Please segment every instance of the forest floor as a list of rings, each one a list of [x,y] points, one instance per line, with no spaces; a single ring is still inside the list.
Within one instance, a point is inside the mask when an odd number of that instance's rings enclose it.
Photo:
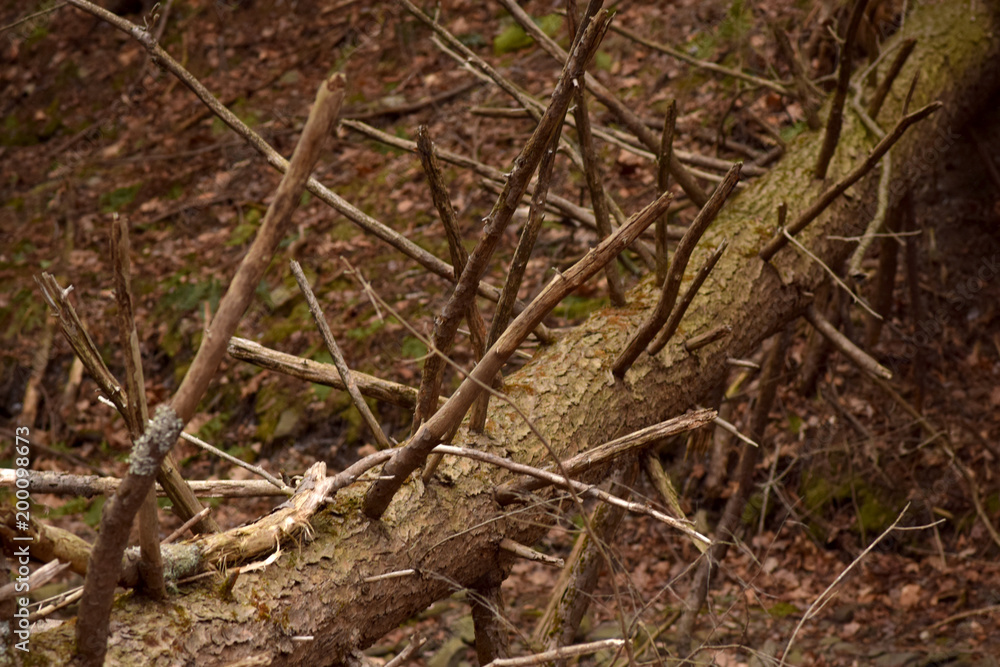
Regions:
[[[938,167],[914,192],[918,236],[907,237],[912,265],[901,251],[892,310],[873,354],[896,373],[892,385],[943,437],[930,439],[906,410],[841,356],[833,354],[812,386],[797,385],[811,343],[805,323],[797,328],[759,463],[760,490],[745,516],[743,539],[724,561],[695,634],[695,664],[770,665],[791,644],[785,665],[997,665],[1000,648],[1000,429],[1000,164],[1000,127],[982,122],[953,138]],[[35,469],[122,475],[130,443],[122,420],[97,401],[96,384],[73,369],[73,353],[52,320],[32,276],[46,270],[73,289],[73,302],[112,371],[121,377],[108,247],[109,221],[116,212],[130,219],[136,314],[150,406],[168,399],[195,354],[206,312],[216,306],[274,193],[280,176],[177,81],[152,63],[138,43],[89,15],[63,6],[0,33],[0,317],[0,465],[11,468],[14,427],[31,428]],[[424,124],[437,145],[506,171],[532,127],[530,120],[473,113],[472,108],[515,108],[502,91],[478,81],[432,44],[427,30],[395,3],[272,0],[163,2],[156,10],[125,0],[116,7],[134,22],[166,25],[159,42],[243,120],[286,156],[290,155],[320,79],[338,69],[349,78],[345,114],[399,138],[412,139]],[[351,368],[416,387],[429,332],[449,293],[448,286],[308,195],[240,330],[241,336],[288,353],[330,362],[286,263],[291,257],[303,264]],[[612,31],[593,65],[594,73],[657,130],[671,98],[679,103],[676,149],[753,164],[804,130],[804,109],[790,98],[693,67]],[[190,430],[229,452],[289,476],[321,458],[338,470],[372,448],[364,426],[346,395],[228,359]],[[837,61],[829,29],[843,23],[842,3],[734,0],[622,3],[614,23],[707,60],[768,77],[789,78],[769,26],[782,25],[803,52],[812,77],[829,76]],[[619,617],[652,635],[660,658],[680,656],[673,620],[687,594],[697,554],[691,545],[653,521],[626,519],[613,546],[618,598],[604,577],[581,631],[581,641],[621,636]],[[416,156],[340,128],[314,174],[339,195],[443,259],[448,247]],[[544,100],[558,74],[558,64],[520,34],[498,4],[451,0],[441,6],[443,25],[520,86]],[[665,444],[661,451],[686,513],[710,531],[729,495],[740,444],[719,433],[698,447],[686,441]],[[379,661],[397,652],[417,627],[428,640],[416,663],[450,667],[474,661],[468,608],[459,594],[434,606],[368,652]],[[548,215],[520,295],[530,299],[555,270],[583,255],[595,240],[591,230],[556,213]],[[524,562],[503,584],[517,655],[544,608],[559,570]],[[605,184],[628,215],[656,196],[656,165],[630,151],[602,142]],[[496,196],[481,176],[446,164],[445,176],[469,248]],[[103,500],[42,496],[43,518],[93,540]],[[576,291],[547,320],[558,331],[608,303],[603,277]],[[185,443],[174,452],[189,479],[242,478],[248,474]],[[214,516],[226,528],[268,512],[277,500],[212,501]],[[587,206],[583,175],[558,160],[552,190]],[[579,530],[577,517],[565,516],[539,548],[566,557]],[[728,420],[744,425],[756,387],[751,373],[727,397]],[[559,2],[530,2],[525,8],[566,44]],[[372,404],[387,433],[405,439],[411,416],[401,408]],[[486,279],[500,285],[519,231],[520,223],[510,229]],[[884,2],[872,19],[875,37],[888,38],[900,20],[893,2]],[[350,276],[347,262],[358,269],[403,321],[385,315]],[[25,404],[25,388],[33,367],[43,368],[38,401]],[[853,308],[843,325],[857,340],[864,339],[865,319]],[[8,27],[31,12],[7,3],[0,11],[0,25]],[[466,369],[474,359],[464,336],[451,356]],[[604,107],[591,103],[595,123],[616,126]],[[79,577],[64,577],[40,594],[79,584]],[[633,492],[651,500],[656,491],[642,479]],[[743,154],[720,145],[719,136],[747,146]],[[678,211],[676,225],[690,221],[693,208]],[[164,512],[166,533],[179,524]],[[832,600],[817,604],[835,583]]]

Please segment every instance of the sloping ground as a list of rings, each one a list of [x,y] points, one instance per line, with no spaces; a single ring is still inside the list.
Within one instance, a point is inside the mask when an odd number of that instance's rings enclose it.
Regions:
[[[43,268],[74,284],[77,306],[115,371],[121,364],[108,329],[107,216],[114,209],[132,216],[140,324],[151,403],[165,399],[194,352],[205,300],[214,305],[278,179],[212,119],[196,120],[202,110],[186,91],[145,63],[140,47],[87,17],[64,9],[5,40],[4,87],[16,93],[4,99],[2,295],[5,330],[3,415],[15,427],[33,353],[44,336],[44,308],[29,276]],[[1000,582],[991,560],[997,548],[972,510],[969,481],[958,474],[946,452],[915,430],[909,417],[836,357],[824,383],[842,412],[822,400],[783,391],[774,439],[776,449],[762,459],[760,479],[780,474],[763,531],[729,562],[713,606],[714,644],[783,645],[804,609],[911,499],[907,526],[948,518],[931,539],[929,531],[894,534],[852,572],[833,608],[803,626],[798,664],[866,664],[877,653],[966,652],[971,665],[996,651],[997,612],[949,617],[998,605]],[[961,139],[923,186],[916,210],[927,233],[920,239],[924,317],[915,323],[900,273],[894,324],[877,351],[895,365],[906,397],[914,400],[906,376],[919,364],[926,372],[924,407],[929,420],[949,433],[958,459],[972,470],[979,495],[995,524],[999,508],[995,470],[1000,332],[997,316],[997,186],[976,146],[996,147],[994,128],[983,125]],[[246,8],[193,2],[174,5],[163,43],[287,155],[316,81],[333,63],[345,63],[359,113],[459,88],[472,79],[431,48],[414,22],[394,9],[343,2],[344,9],[254,3]],[[359,266],[384,298],[426,329],[444,288],[313,201],[304,205],[289,252],[315,271],[317,286],[353,367],[414,384],[424,349],[399,323],[380,321],[358,287],[342,275],[339,254]],[[365,433],[341,396],[242,367],[235,367],[199,420],[202,434],[245,455],[259,454],[294,475],[318,455],[338,464],[352,459]],[[416,161],[344,134],[318,175],[346,198],[443,256],[448,256]],[[726,117],[731,88],[613,36],[607,75],[648,117],[658,118],[669,95],[683,96],[685,136],[719,125],[751,142],[747,113]],[[45,400],[34,440],[118,471],[127,442],[122,424],[96,403],[89,379],[62,401],[69,371],[69,350],[57,335],[43,385]],[[508,105],[499,93],[481,86],[413,113],[377,115],[372,122],[409,137],[423,121],[439,143],[504,168],[529,126],[523,122],[469,117],[468,104]],[[623,24],[693,45],[715,58],[729,50],[756,67],[773,51],[757,22],[774,16],[808,18],[788,7],[758,7],[741,33],[730,33],[741,14],[691,7],[625,9]],[[639,600],[652,601],[645,621],[656,626],[683,597],[686,585],[679,568],[694,557],[657,527],[627,522],[620,549]],[[243,333],[287,351],[322,358],[318,338],[282,266],[275,266]],[[654,188],[653,167],[607,147],[617,194],[627,211],[648,200]],[[546,229],[530,285],[541,285],[546,267],[583,251],[588,234],[555,223]],[[506,583],[519,627],[530,628],[531,607],[549,590],[551,573],[524,566]],[[488,45],[502,31],[492,8],[468,3],[446,8],[455,32]],[[471,239],[492,200],[470,174],[450,169],[454,199]],[[521,84],[543,94],[555,69],[536,48],[497,58]],[[680,471],[689,512],[718,510],[717,495],[702,486],[710,458],[691,454]],[[192,450],[182,451],[191,477],[227,474],[224,468]],[[763,95],[746,107],[772,122],[797,113]],[[596,284],[558,314],[573,320],[595,306],[603,290]],[[270,502],[219,507],[219,522],[234,526]],[[409,416],[379,406],[381,419],[400,437]],[[65,459],[40,456],[38,468],[74,469]],[[565,175],[560,185],[570,197],[581,189],[576,175]],[[802,359],[799,345],[788,363],[789,380]],[[553,534],[552,550],[568,550],[567,536]],[[745,411],[745,395],[735,398],[735,420]],[[735,649],[717,661],[747,658]],[[594,633],[609,613],[597,609]],[[55,508],[66,499],[44,498]]]

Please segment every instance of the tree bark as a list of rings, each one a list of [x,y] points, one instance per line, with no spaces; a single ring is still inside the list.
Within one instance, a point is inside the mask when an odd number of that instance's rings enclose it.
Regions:
[[[446,461],[434,482],[425,486],[417,475],[402,487],[379,522],[368,521],[359,509],[367,486],[358,483],[341,492],[331,507],[314,517],[312,542],[286,546],[280,560],[261,571],[241,576],[228,596],[210,579],[186,586],[163,603],[123,595],[112,614],[107,664],[223,664],[239,660],[261,660],[260,665],[341,664],[430,603],[510,565],[498,544],[503,537],[531,544],[551,519],[543,513],[501,511],[491,491],[510,474],[466,460]],[[731,245],[691,306],[674,340],[653,358],[643,353],[621,381],[612,379],[611,364],[655,302],[659,290],[649,278],[629,293],[627,308],[602,310],[552,345],[539,351],[531,363],[508,379],[506,391],[561,458],[681,413],[694,405],[727,375],[726,357],[749,355],[761,341],[801,315],[824,276],[821,268],[790,246],[767,264],[756,253],[775,233],[776,207],[785,200],[793,213],[807,205],[829,184],[811,178],[822,136],[810,132],[799,137],[773,171],[729,202],[691,260],[696,267],[726,237]],[[945,3],[922,4],[906,21],[906,34],[920,40],[880,115],[887,127],[899,117],[906,88],[917,70],[921,75],[911,110],[937,99],[946,107],[912,129],[895,149],[892,196],[896,200],[917,179],[928,176],[957,137],[957,129],[995,89],[1000,45],[995,3]],[[875,177],[862,179],[797,238],[832,267],[841,262],[852,246],[825,236],[860,234],[874,210]],[[527,464],[546,465],[547,452],[509,404],[494,400],[484,434],[475,437],[460,431],[455,444],[484,448]],[[830,183],[859,162],[874,143],[850,111],[827,178]],[[66,665],[72,652],[73,626],[69,623],[32,637],[32,660]],[[684,339],[721,324],[733,327],[730,336],[690,354],[681,346]],[[366,578],[412,567],[418,574],[365,583]]]

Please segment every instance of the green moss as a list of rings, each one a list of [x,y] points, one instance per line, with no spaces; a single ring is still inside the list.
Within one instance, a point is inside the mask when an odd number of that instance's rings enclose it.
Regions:
[[[109,213],[118,211],[128,204],[132,203],[141,188],[142,184],[139,183],[131,186],[119,188],[109,193],[102,194],[100,198],[99,204],[103,213]]]
[[[292,389],[280,382],[264,382],[257,393],[254,408],[258,423],[258,438],[269,443],[293,434],[297,425],[304,417],[304,402],[301,397],[301,388]],[[230,448],[229,453],[251,461],[256,455],[247,445]]]
[[[401,348],[401,352],[404,357],[415,359],[421,359],[426,356],[428,351],[426,345],[418,339],[412,336],[406,336],[403,341]]]
[[[810,474],[802,483],[800,493],[808,511],[812,513],[820,513],[824,510],[834,497],[834,488],[827,476],[819,474]]]
[[[221,412],[215,414],[211,419],[200,427],[196,436],[208,442],[212,442],[221,434],[225,427],[228,420],[225,412]]]
[[[102,512],[106,499],[103,495],[89,500],[89,506],[82,516],[86,524],[92,528],[96,528],[100,524]]]
[[[860,490],[860,505],[858,513],[858,524],[856,530],[864,534],[879,534],[891,525],[897,514],[897,510],[882,501],[877,493],[866,487]]]
[[[608,52],[599,49],[594,58],[594,67],[599,70],[610,71],[613,65],[614,60]]]
[[[748,500],[744,507],[741,519],[744,525],[752,526],[758,524],[763,502],[763,494],[758,492],[753,494]]]
[[[15,114],[11,113],[5,117],[0,135],[0,145],[22,147],[36,145],[40,140],[30,125],[24,122]]]
[[[808,126],[804,121],[799,121],[790,126],[784,127],[780,129],[779,133],[782,139],[786,142],[790,142],[806,130]]]
[[[778,602],[767,609],[768,613],[772,618],[778,619],[782,619],[802,613],[794,604],[786,602]]]
[[[275,313],[274,321],[267,328],[263,336],[265,344],[272,344],[282,342],[294,333],[305,330],[309,330],[313,327],[311,314],[307,304],[303,299],[294,303],[287,315],[282,317]]]
[[[345,334],[353,340],[361,341],[369,338],[384,328],[386,323],[385,321],[376,318],[367,324],[350,329]]]
[[[752,10],[744,0],[733,0],[724,18],[720,23],[717,31],[720,38],[731,43],[742,42],[754,24]]]
[[[792,412],[788,412],[786,416],[788,421],[788,428],[790,433],[797,435],[801,432],[803,421],[798,415]]]
[[[553,314],[557,316],[570,320],[579,320],[585,318],[595,311],[608,305],[609,301],[607,296],[598,297],[596,298],[573,295],[569,295],[554,309]]]
[[[502,55],[527,48],[534,44],[534,39],[528,35],[521,26],[513,22],[508,22],[507,26],[494,38],[493,47],[495,55]],[[536,24],[547,36],[552,37],[561,29],[563,22],[563,17],[557,14],[550,14],[533,20]]]

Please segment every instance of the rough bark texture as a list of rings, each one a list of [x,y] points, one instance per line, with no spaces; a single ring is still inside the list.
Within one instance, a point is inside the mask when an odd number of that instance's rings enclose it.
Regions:
[[[334,506],[315,517],[313,542],[287,547],[279,561],[262,572],[240,576],[228,600],[220,595],[218,582],[206,581],[186,587],[163,603],[125,597],[117,603],[112,617],[108,664],[220,664],[253,657],[273,664],[339,664],[430,603],[507,565],[497,546],[503,536],[529,544],[538,538],[543,515],[498,510],[490,491],[507,473],[462,460],[443,466],[435,483],[425,487],[417,477],[403,487],[380,522],[367,521],[358,509],[365,489],[359,484],[342,492]],[[779,252],[770,266],[761,262],[756,253],[774,233],[777,204],[786,200],[793,214],[821,192],[824,184],[811,179],[820,137],[811,134],[800,137],[772,173],[731,201],[691,260],[695,266],[725,237],[732,244],[688,312],[675,339],[654,359],[643,353],[622,381],[613,381],[609,366],[654,302],[657,291],[648,279],[629,294],[629,307],[597,313],[510,378],[506,390],[562,457],[675,415],[695,405],[726,373],[725,358],[751,353],[762,340],[802,313],[823,276],[818,266],[791,247]],[[946,108],[910,131],[893,155],[894,198],[918,179],[930,175],[961,124],[994,87],[998,45],[995,3],[938,2],[922,5],[907,20],[907,34],[919,38],[918,47],[880,115],[885,126],[897,119],[906,85],[919,68],[921,79],[911,109],[940,98]],[[798,237],[808,248],[835,266],[852,247],[824,235],[861,233],[873,210],[874,181],[868,176]],[[484,435],[476,439],[459,434],[455,443],[486,448],[523,462],[542,464],[548,455],[509,405],[495,400]],[[835,179],[861,160],[872,143],[849,111],[828,179]],[[72,649],[73,626],[69,624],[32,638],[32,661],[65,664]],[[682,340],[722,323],[732,325],[731,336],[689,355],[679,346]],[[363,584],[364,577],[415,567],[421,574]]]

